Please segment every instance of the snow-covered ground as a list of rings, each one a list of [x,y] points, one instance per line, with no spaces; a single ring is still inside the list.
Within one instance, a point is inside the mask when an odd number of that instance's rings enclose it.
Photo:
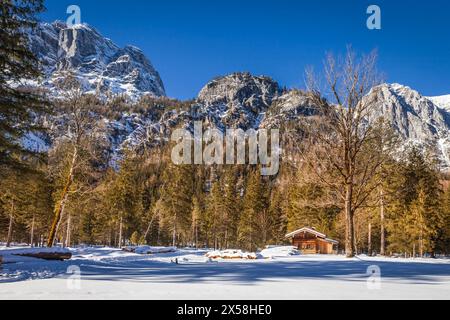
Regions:
[[[402,259],[361,256],[353,259],[347,259],[341,256],[313,256],[272,254],[273,258],[253,260],[214,260],[204,257],[207,252],[187,249],[174,252],[151,255],[141,255],[110,248],[72,248],[73,258],[66,262],[47,261],[6,255],[0,271],[0,299],[175,299],[179,300],[206,299],[396,299],[448,299],[450,295],[450,260],[446,259]],[[379,282],[376,274],[369,276],[373,271],[382,273]]]

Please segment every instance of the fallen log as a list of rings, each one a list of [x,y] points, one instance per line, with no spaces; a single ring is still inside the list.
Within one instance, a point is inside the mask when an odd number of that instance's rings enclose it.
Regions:
[[[10,257],[26,257],[47,260],[51,260],[60,261],[67,260],[72,258],[72,254],[70,250],[64,248],[60,248],[54,247],[56,248],[17,248],[2,250],[1,249],[0,253],[8,262]]]
[[[51,261],[59,261],[70,260],[72,257],[72,253],[68,252],[33,252],[35,253],[30,253],[12,254],[18,256],[34,258],[46,260]]]

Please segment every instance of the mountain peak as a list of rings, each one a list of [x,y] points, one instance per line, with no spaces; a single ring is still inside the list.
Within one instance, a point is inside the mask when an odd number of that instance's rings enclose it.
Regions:
[[[263,76],[255,76],[247,72],[236,72],[228,75],[217,77],[204,86],[198,95],[197,102],[207,109],[206,113],[212,115],[214,125],[219,126],[238,127],[244,129],[254,128],[258,127],[265,113],[271,105],[274,98],[280,94],[280,89],[278,83],[269,77]]]
[[[368,96],[364,98],[374,104],[376,112],[376,116],[382,117],[389,122],[402,139],[405,145],[410,144],[427,144],[439,147],[440,159],[448,166],[450,166],[449,154],[450,146],[450,140],[449,136],[450,128],[450,114],[437,106],[434,102],[409,87],[398,84],[383,84],[372,89]]]
[[[199,94],[198,100],[203,103],[209,105],[221,103],[222,104],[234,104],[232,103],[245,104],[252,99],[258,99],[258,103],[269,107],[274,97],[276,97],[280,92],[278,83],[269,77],[263,76],[255,76],[247,72],[237,72],[227,75],[218,77],[212,80],[203,87]]]
[[[66,72],[73,72],[83,82],[86,92],[105,94],[125,94],[132,98],[137,98],[143,95],[165,96],[165,89],[159,74],[149,60],[139,48],[130,45],[123,48],[118,47],[112,40],[104,37],[94,28],[87,24],[79,24],[69,27],[64,22],[56,21],[52,23],[39,23],[35,29],[31,31],[29,36],[31,48],[42,64],[45,77],[44,85],[55,91],[54,82]]]

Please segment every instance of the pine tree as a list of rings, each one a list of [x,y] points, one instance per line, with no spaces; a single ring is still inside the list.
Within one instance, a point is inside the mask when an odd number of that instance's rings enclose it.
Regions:
[[[215,249],[220,248],[220,228],[221,224],[220,217],[221,217],[220,213],[222,210],[222,206],[223,202],[221,186],[219,181],[213,181],[210,192],[207,199],[207,203],[205,215],[204,220],[205,229],[206,233],[206,238],[207,246],[209,246],[211,240]]]
[[[225,248],[229,248],[231,244],[235,243],[237,228],[236,228],[238,221],[238,208],[239,204],[236,186],[237,180],[235,171],[231,168],[226,169],[222,179],[222,203],[219,207],[219,213],[223,238],[223,243]]]
[[[111,211],[115,214],[113,218],[116,222],[118,226],[117,236],[117,246],[121,248],[127,238],[128,240],[139,225],[143,214],[142,197],[143,192],[142,187],[142,183],[139,170],[140,160],[129,152],[126,152],[124,159],[119,163],[120,169],[108,187],[107,194],[107,200],[110,204]]]
[[[269,231],[270,237],[269,235],[270,242],[279,245],[285,243],[285,236],[287,233],[287,228],[288,220],[284,208],[284,198],[282,192],[275,186],[272,191],[270,202],[269,213],[272,222],[271,227]]]
[[[192,202],[192,212],[191,216],[192,226],[191,228],[192,234],[191,238],[195,248],[199,248],[199,234],[201,225],[202,209],[200,203],[197,196],[194,196]]]
[[[163,182],[160,193],[161,205],[161,210],[162,224],[169,230],[172,235],[172,245],[176,246],[179,240],[185,244],[186,244],[191,234],[191,229],[192,223],[191,219],[192,207],[191,209],[194,186],[192,166],[182,165],[179,166],[171,164],[166,169],[163,175]]]
[[[439,175],[433,164],[428,162],[421,150],[417,148],[413,148],[408,152],[406,161],[402,164],[398,174],[399,183],[395,197],[389,207],[388,241],[390,250],[394,251],[407,253],[411,255],[418,253],[422,255],[426,252],[434,254],[437,240],[439,232],[442,228],[445,220],[440,206],[441,192],[441,185],[439,181]]]
[[[6,221],[3,229],[6,233],[0,232],[0,236],[4,236],[8,246],[13,242],[28,243],[32,245],[38,241],[36,235],[41,234],[48,224],[51,205],[50,190],[48,182],[42,172],[36,171],[27,171],[19,173],[10,169],[9,174],[4,178],[0,180],[0,213]]]
[[[49,112],[49,106],[42,93],[28,89],[21,88],[20,83],[24,80],[36,80],[40,75],[38,67],[39,63],[29,48],[26,31],[34,26],[36,21],[36,15],[42,12],[44,8],[42,0],[1,0],[0,5],[0,116],[1,121],[0,132],[0,176],[4,171],[5,166],[12,167],[18,169],[23,169],[24,165],[21,160],[26,156],[33,156],[34,153],[27,150],[20,143],[22,137],[31,132],[43,131],[40,126],[33,124],[36,117]]]
[[[0,187],[0,202],[2,211],[5,215],[8,221],[7,229],[6,246],[9,247],[13,240],[13,233],[15,225],[18,219],[20,209],[24,201],[19,190],[20,181],[13,175],[6,179],[2,179]]]
[[[450,253],[450,187],[447,180],[447,186],[446,190],[442,195],[442,202],[440,211],[442,215],[442,228],[438,229],[438,234],[436,240],[436,252],[447,255]]]
[[[428,210],[431,209],[427,203],[427,196],[423,187],[424,186],[420,186],[418,192],[417,198],[413,201],[409,210],[405,218],[405,230],[409,235],[412,241],[413,247],[413,256],[415,256],[416,250],[416,245],[418,245],[420,257],[423,257],[425,248],[425,246],[429,246],[427,239],[429,239],[432,231],[427,224],[427,220]]]
[[[265,245],[267,240],[266,231],[265,229],[268,223],[268,208],[267,191],[262,177],[257,169],[253,169],[249,175],[246,186],[243,202],[243,208],[238,227],[238,241],[242,248],[252,251]]]
[[[45,171],[38,170],[28,175],[26,183],[21,185],[25,190],[22,192],[27,195],[24,211],[22,218],[23,224],[25,225],[28,232],[29,245],[34,246],[39,244],[39,238],[43,237],[43,234],[47,233],[52,211],[53,201],[51,196],[52,190],[51,182],[49,181]]]

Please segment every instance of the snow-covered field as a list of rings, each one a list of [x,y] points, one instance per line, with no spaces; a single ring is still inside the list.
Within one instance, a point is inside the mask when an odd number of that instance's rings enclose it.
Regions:
[[[160,253],[153,255],[141,255],[110,248],[78,248],[72,249],[73,259],[64,262],[48,261],[6,255],[0,271],[0,299],[181,299],[185,300],[202,299],[297,299],[450,299],[450,259],[417,259],[413,260],[362,256],[352,259],[347,259],[341,256],[308,256],[272,253],[268,259],[246,260],[239,259],[225,260],[213,260],[205,257],[206,251],[188,250],[180,250],[170,253]],[[380,278],[376,275],[368,276],[374,271],[382,273]],[[5,251],[0,248],[0,256]]]

